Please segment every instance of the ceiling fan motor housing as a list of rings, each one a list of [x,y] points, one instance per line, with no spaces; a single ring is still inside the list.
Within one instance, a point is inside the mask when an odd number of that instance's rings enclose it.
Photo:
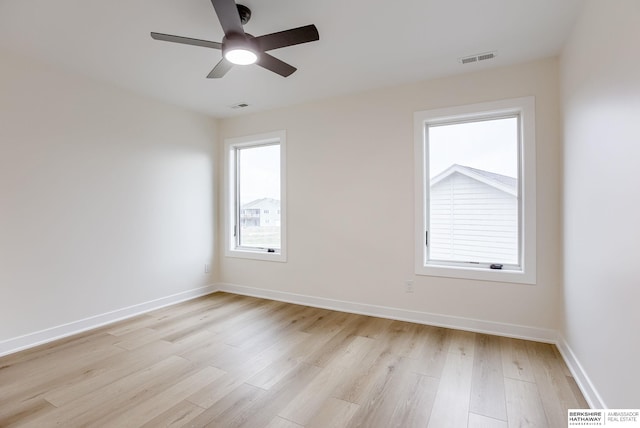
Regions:
[[[254,37],[248,34],[243,35],[230,34],[229,36],[224,36],[222,42],[222,53],[224,57],[228,51],[239,49],[245,50],[249,50],[257,54],[260,52],[259,46],[257,42]]]

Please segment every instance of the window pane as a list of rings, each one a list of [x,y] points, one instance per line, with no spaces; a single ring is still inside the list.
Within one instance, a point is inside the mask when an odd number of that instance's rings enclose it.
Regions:
[[[262,146],[237,149],[238,163],[238,181],[239,223],[238,245],[242,247],[265,248],[277,250],[281,249],[280,198],[280,144]]]
[[[518,117],[496,119],[428,126],[428,158],[430,187],[429,210],[429,234],[428,259],[434,261],[448,261],[482,263],[519,264],[519,225],[518,178],[519,174],[518,151]]]

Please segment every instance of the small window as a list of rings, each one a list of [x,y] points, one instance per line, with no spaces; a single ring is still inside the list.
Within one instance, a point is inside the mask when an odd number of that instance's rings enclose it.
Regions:
[[[418,274],[511,282],[535,283],[535,169],[534,104],[533,97],[415,113],[417,169],[416,184],[417,191],[416,234],[416,270]]]
[[[227,172],[226,200],[227,204],[226,233],[227,240],[226,251],[227,256],[279,261],[285,261],[285,231],[286,223],[284,218],[285,208],[285,167],[284,159],[285,137],[284,131],[262,135],[230,139],[226,140]]]

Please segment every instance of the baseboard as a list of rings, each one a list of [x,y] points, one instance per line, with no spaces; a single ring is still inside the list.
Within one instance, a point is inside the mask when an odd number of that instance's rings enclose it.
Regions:
[[[219,290],[215,285],[210,285],[186,291],[102,314],[90,317],[54,327],[13,338],[0,342],[0,357],[79,333],[138,315],[164,307],[213,293]]]
[[[609,409],[601,397],[566,340],[562,334],[558,334],[558,340],[556,344],[563,358],[589,405],[593,409]]]
[[[286,292],[270,290],[226,283],[218,283],[217,290],[231,293],[257,297],[333,310],[392,319],[468,331],[555,344],[557,340],[557,334],[555,330],[466,318],[374,305],[324,298]]]
[[[550,343],[556,345],[590,407],[594,409],[604,409],[608,408],[598,393],[596,389],[563,336],[555,330],[472,319],[417,311],[324,298],[226,283],[220,283],[216,286],[218,290],[232,293],[339,311],[393,319],[429,325],[514,338]]]
[[[225,283],[220,283],[183,292],[135,305],[14,338],[0,342],[0,357],[132,317],[171,305],[220,291],[339,311],[386,318],[448,328],[549,343],[556,345],[591,408],[608,408],[599,394],[564,337],[554,330],[504,323],[500,323],[396,308],[345,301]]]

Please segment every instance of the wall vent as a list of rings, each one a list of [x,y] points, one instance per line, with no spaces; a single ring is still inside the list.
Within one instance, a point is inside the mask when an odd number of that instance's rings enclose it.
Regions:
[[[497,52],[493,51],[495,52],[490,52],[473,55],[461,58],[459,58],[459,61],[463,64],[475,63],[476,62],[488,60],[495,58],[497,56]]]

